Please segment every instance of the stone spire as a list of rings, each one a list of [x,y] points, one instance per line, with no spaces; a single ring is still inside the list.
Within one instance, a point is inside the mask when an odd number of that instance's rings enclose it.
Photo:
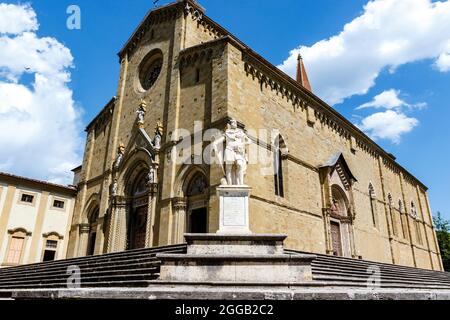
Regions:
[[[301,54],[298,55],[297,72],[296,81],[302,85],[305,88],[311,92],[312,92],[312,90],[308,77],[304,64]]]

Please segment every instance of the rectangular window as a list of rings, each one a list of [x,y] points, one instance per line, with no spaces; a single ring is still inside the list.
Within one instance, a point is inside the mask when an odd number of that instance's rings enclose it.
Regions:
[[[51,250],[46,250],[44,251],[43,262],[49,261],[53,261],[55,260],[56,252],[57,251]]]
[[[27,194],[22,194],[21,199],[22,202],[31,203],[33,203],[34,197],[33,195]]]
[[[55,240],[47,240],[46,243],[46,248],[55,249],[57,248],[57,243],[59,243]]]
[[[8,253],[6,261],[9,264],[19,264],[23,248],[24,241],[24,237],[14,237],[14,235],[11,239],[10,247]]]
[[[53,205],[53,207],[61,209],[64,209],[65,202],[60,200],[54,200]]]

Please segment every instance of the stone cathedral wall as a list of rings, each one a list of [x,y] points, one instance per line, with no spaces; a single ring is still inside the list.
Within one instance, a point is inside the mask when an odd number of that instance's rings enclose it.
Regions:
[[[250,209],[250,229],[256,233],[288,233],[287,247],[300,250],[322,253],[327,253],[327,231],[324,222],[324,211],[329,204],[321,181],[320,168],[336,153],[341,152],[357,180],[352,187],[355,218],[353,223],[356,254],[364,259],[426,268],[441,269],[440,261],[425,187],[400,167],[367,138],[331,111],[323,112],[323,102],[298,89],[287,92],[282,86],[293,87],[289,82],[236,40],[225,37],[227,32],[198,11],[191,8],[189,12],[174,10],[147,19],[121,53],[121,68],[116,97],[101,113],[106,115],[95,120],[88,131],[81,181],[73,223],[69,248],[69,256],[81,255],[79,231],[81,225],[85,222],[92,202],[100,207],[99,239],[96,243],[96,254],[107,251],[109,188],[112,182],[111,170],[118,145],[122,142],[126,147],[125,157],[129,155],[136,137],[136,110],[142,98],[148,103],[144,130],[152,137],[157,120],[162,121],[164,129],[163,144],[159,166],[160,188],[156,213],[155,246],[176,243],[174,227],[174,204],[180,196],[186,167],[173,160],[185,151],[180,145],[175,148],[169,146],[179,128],[195,133],[194,122],[200,120],[204,129],[214,127],[224,130],[226,119],[234,118],[244,125],[246,130],[273,129],[279,130],[289,151],[283,159],[284,185],[285,197],[275,196],[273,175],[261,175],[263,164],[249,165],[246,183],[253,187]],[[205,173],[210,184],[208,209],[209,213],[208,228],[211,233],[218,229],[218,206],[215,190],[223,174],[219,166],[197,165]],[[163,55],[162,71],[150,90],[144,92],[139,85],[139,73],[146,56],[159,50]],[[271,156],[270,137],[258,136],[255,146]],[[414,221],[410,218],[411,202],[416,205],[422,242],[418,243]],[[375,193],[375,226],[373,220],[369,184],[373,185]],[[391,212],[396,225],[396,235],[392,235]],[[396,209],[400,199],[403,204],[402,215]],[[408,232],[405,239],[401,231],[401,221]],[[194,159],[199,156],[193,151],[186,155]],[[389,193],[393,198],[392,209],[389,208]],[[202,151],[206,144],[200,143],[197,149]],[[192,135],[184,139],[194,140]],[[134,165],[131,159],[126,165]],[[293,91],[300,99],[294,98]]]

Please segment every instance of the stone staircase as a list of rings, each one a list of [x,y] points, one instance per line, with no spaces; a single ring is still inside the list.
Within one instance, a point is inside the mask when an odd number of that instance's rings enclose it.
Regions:
[[[372,279],[374,272],[379,272],[379,287],[393,289],[414,289],[437,290],[450,290],[450,273],[433,271],[429,270],[395,265],[340,257],[321,254],[315,254],[316,258],[312,263],[313,282],[319,282],[328,287],[343,287],[364,288],[368,287],[368,280]],[[285,249],[285,253],[294,254],[305,254],[305,252]],[[369,284],[374,284],[371,280]]]
[[[7,293],[21,289],[60,289],[67,288],[68,267],[73,266],[79,267],[81,272],[81,288],[142,288],[149,287],[156,279],[160,280],[160,269],[161,261],[156,256],[157,254],[170,255],[181,255],[187,252],[187,245],[169,246],[141,249],[109,254],[48,262],[0,269],[0,297]],[[313,254],[317,257],[312,261],[312,268],[313,282],[303,284],[307,286],[314,284],[314,287],[333,288],[368,288],[368,281],[374,270],[380,272],[380,288],[385,289],[443,290],[450,290],[450,273],[407,267],[319,254]],[[305,252],[284,249],[284,252],[292,256],[309,254]]]
[[[70,266],[77,266],[81,272],[81,288],[88,288],[117,287],[144,287],[148,286],[150,281],[159,278],[160,262],[156,257],[157,253],[182,253],[186,252],[186,245],[170,246],[140,249],[108,254],[47,262],[0,269],[0,291],[6,291],[12,289],[50,289],[67,288],[67,280],[71,274],[67,272]]]

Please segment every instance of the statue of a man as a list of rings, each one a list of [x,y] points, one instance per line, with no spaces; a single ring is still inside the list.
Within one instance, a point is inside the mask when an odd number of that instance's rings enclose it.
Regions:
[[[152,167],[151,166],[147,174],[146,179],[147,186],[151,186],[149,185],[156,183],[155,169]]]
[[[159,120],[156,125],[155,131],[155,135],[152,143],[154,148],[156,149],[160,149],[161,147],[161,143],[163,132],[163,127],[161,122]]]
[[[139,107],[136,112],[137,114],[137,121],[139,125],[143,125],[144,123],[146,111],[146,105],[147,107],[145,100],[142,100],[139,106]]]
[[[233,119],[229,121],[229,126],[223,135],[212,143],[215,149],[217,148],[217,144],[221,143],[225,140],[225,153],[223,161],[225,165],[225,169],[226,181],[228,185],[244,185],[244,177],[246,172],[248,159],[246,153],[246,145],[250,144],[251,140],[244,131],[237,126],[237,121]]]
[[[116,169],[119,168],[120,165],[123,159],[123,158],[125,151],[125,146],[121,143],[118,148],[117,156],[115,161],[114,166]]]
[[[116,179],[115,178],[111,187],[111,194],[112,196],[116,196],[118,191],[118,180]]]

